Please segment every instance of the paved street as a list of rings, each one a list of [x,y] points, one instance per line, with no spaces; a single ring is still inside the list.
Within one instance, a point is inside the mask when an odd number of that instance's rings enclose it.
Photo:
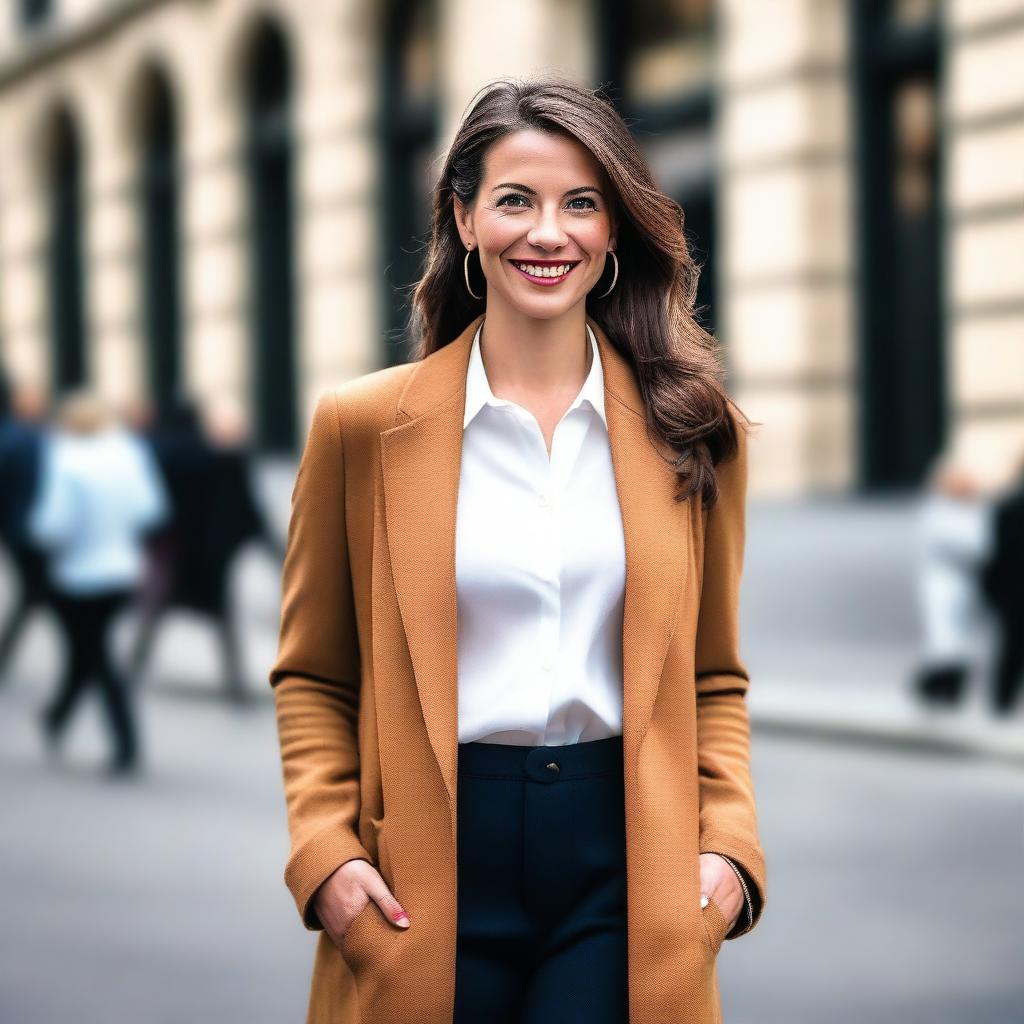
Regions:
[[[276,640],[278,569],[258,552],[248,553],[233,583],[241,605],[250,685],[261,697],[253,708],[235,713],[219,701],[213,636],[201,621],[176,617],[161,634],[139,703],[149,771],[140,781],[105,784],[96,774],[104,749],[98,709],[90,699],[75,719],[61,765],[47,764],[33,719],[60,664],[56,635],[45,615],[33,621],[0,698],[0,784],[5,812],[0,838],[0,1020],[7,1024],[178,1024],[183,1021],[302,1024],[314,941],[302,928],[281,876],[288,849],[278,754],[267,675]],[[1024,1004],[1024,888],[1020,876],[1024,843],[1024,770],[1010,761],[779,732],[756,727],[753,757],[769,876],[769,906],[754,934],[724,945],[718,961],[727,1024],[915,1024],[1011,1024]],[[827,582],[777,572],[792,530],[771,510],[752,516],[749,589],[744,615],[754,685],[782,686],[790,653],[794,687],[899,689],[900,669],[914,651],[901,594],[907,583],[898,558],[884,556],[877,575],[864,568],[864,544],[881,545],[880,530],[850,532],[863,546],[830,563]],[[778,631],[795,620],[823,633],[819,648],[804,647],[797,629],[786,646]],[[860,678],[849,658],[859,649],[873,668]],[[879,516],[899,548],[900,516]],[[276,521],[283,522],[281,475],[273,486]],[[114,641],[123,650],[132,622],[123,620]],[[826,593],[839,624],[818,604]]]

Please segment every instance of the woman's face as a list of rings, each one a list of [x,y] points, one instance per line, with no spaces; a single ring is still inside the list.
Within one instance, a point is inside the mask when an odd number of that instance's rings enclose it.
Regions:
[[[483,179],[474,202],[466,208],[455,199],[456,220],[463,243],[477,248],[487,284],[488,311],[500,302],[526,316],[541,319],[557,318],[583,301],[602,275],[608,251],[615,248],[610,186],[600,165],[586,147],[567,135],[528,129],[511,133],[494,142],[484,155]]]

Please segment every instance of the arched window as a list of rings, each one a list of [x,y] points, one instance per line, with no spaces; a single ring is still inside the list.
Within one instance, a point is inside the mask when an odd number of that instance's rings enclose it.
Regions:
[[[857,125],[858,336],[861,484],[868,488],[918,486],[945,440],[945,357],[942,328],[940,82],[941,37],[938,0],[866,0],[851,7]]]
[[[440,121],[438,90],[436,11],[433,0],[420,0],[413,4],[391,1],[387,8],[384,27],[384,53],[385,57],[380,126],[384,188],[381,206],[384,268],[383,319],[387,341],[384,357],[385,366],[407,359],[404,333],[409,311],[410,287],[422,273],[423,246],[430,227],[430,198],[435,176],[432,166]]]
[[[284,37],[278,27],[266,20],[254,32],[245,73],[246,131],[245,163],[248,183],[251,236],[250,311],[254,349],[254,386],[253,401],[256,445],[264,452],[292,453],[295,444],[294,297],[292,154],[293,146],[291,115],[292,71]]]
[[[143,317],[148,360],[148,382],[151,395],[160,409],[164,409],[177,393],[181,385],[180,330],[181,325],[179,261],[177,130],[174,102],[166,77],[159,70],[151,69],[145,75],[141,112],[140,139],[142,151],[139,197],[142,226],[142,263]]]
[[[20,0],[20,20],[23,27],[29,29],[42,24],[48,20],[52,13],[52,0]]]
[[[77,128],[69,111],[62,106],[53,116],[50,138],[50,213],[47,269],[55,392],[60,393],[85,383],[85,332],[83,302],[83,274],[81,197],[82,155]]]
[[[701,267],[695,306],[696,320],[709,330],[715,330],[716,291],[715,246],[717,222],[713,133],[714,99],[712,72],[715,30],[713,0],[635,0],[628,4],[602,0],[599,27],[600,78],[635,132],[660,187],[683,207],[685,232],[693,254]]]

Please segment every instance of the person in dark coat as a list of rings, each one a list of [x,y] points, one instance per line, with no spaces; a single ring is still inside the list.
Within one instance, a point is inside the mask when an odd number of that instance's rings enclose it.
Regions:
[[[283,544],[268,527],[251,484],[248,453],[241,442],[243,438],[222,408],[214,407],[208,417],[216,443],[212,443],[195,404],[184,399],[169,410],[150,440],[172,497],[175,518],[167,531],[153,539],[153,555],[157,571],[145,597],[142,620],[133,660],[137,677],[148,657],[160,618],[173,607],[182,608],[212,618],[219,635],[224,667],[223,677],[225,692],[236,703],[246,702],[247,694],[229,590],[230,570],[241,547],[254,540],[265,544],[277,558],[283,559]]]
[[[0,383],[0,403],[2,407],[0,423],[0,537],[8,553],[16,582],[14,606],[0,630],[0,685],[7,679],[7,666],[32,610],[53,605],[53,594],[48,580],[46,554],[33,540],[27,531],[27,517],[38,487],[45,432],[46,400],[41,392],[29,386],[10,387],[4,378]]]
[[[995,615],[997,627],[997,648],[991,694],[992,705],[997,714],[1008,715],[1014,710],[1024,679],[1024,465],[1020,465],[1016,482],[996,504],[993,515],[993,541],[991,557],[980,574],[982,590]]]

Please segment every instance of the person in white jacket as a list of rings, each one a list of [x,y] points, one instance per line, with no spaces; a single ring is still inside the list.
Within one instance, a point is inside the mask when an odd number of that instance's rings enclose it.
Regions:
[[[158,468],[143,441],[119,424],[98,397],[86,391],[75,391],[60,402],[55,429],[45,444],[39,489],[28,519],[28,532],[48,554],[48,572],[55,595],[55,608],[67,638],[67,663],[55,700],[43,711],[42,724],[47,742],[53,748],[90,679],[99,685],[116,750],[109,766],[111,773],[126,773],[138,768],[139,746],[127,685],[108,652],[107,635],[112,617],[132,598],[141,583],[145,569],[144,535],[165,521],[170,514],[170,502]]]
[[[985,614],[977,576],[991,546],[991,501],[968,467],[947,456],[936,463],[930,474],[929,487],[922,497],[918,515],[917,548],[917,594],[922,632],[922,654],[914,684],[914,692],[924,704],[955,705],[964,697],[972,662],[977,650],[977,635]]]

